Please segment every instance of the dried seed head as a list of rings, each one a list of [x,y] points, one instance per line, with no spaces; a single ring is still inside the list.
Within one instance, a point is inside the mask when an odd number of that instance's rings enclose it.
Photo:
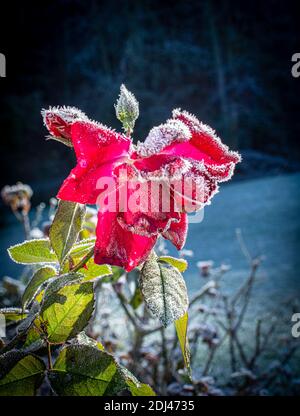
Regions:
[[[1,196],[5,204],[10,206],[13,211],[20,211],[27,214],[30,209],[30,200],[32,196],[33,192],[30,186],[20,182],[16,182],[18,183],[12,186],[7,185],[3,188],[1,192]]]

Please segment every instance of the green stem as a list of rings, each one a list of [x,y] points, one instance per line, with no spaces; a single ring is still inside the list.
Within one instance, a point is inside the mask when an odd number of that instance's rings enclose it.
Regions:
[[[69,271],[73,272],[76,272],[82,268],[94,254],[94,246],[81,261]]]
[[[48,364],[48,368],[51,370],[53,368],[52,361],[51,349],[51,345],[47,340],[47,348]]]

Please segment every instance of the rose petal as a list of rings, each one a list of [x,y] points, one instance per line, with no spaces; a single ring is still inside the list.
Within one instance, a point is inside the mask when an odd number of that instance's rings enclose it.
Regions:
[[[187,112],[179,109],[175,109],[172,114],[174,119],[182,121],[190,130],[192,135],[190,142],[200,153],[198,153],[197,157],[192,157],[197,160],[201,160],[202,155],[205,155],[212,164],[224,164],[232,162],[236,164],[241,161],[240,155],[236,152],[229,150],[228,146],[222,143],[221,139],[216,135],[215,131],[208,126],[201,122],[194,116]]]
[[[61,137],[67,139],[71,139],[71,128],[74,122],[79,120],[84,121],[88,120],[87,116],[80,110],[74,107],[68,107],[65,106],[61,107],[51,107],[48,109],[43,109],[41,113],[43,118],[44,124],[47,128],[52,136],[57,137]]]
[[[174,120],[179,122],[189,129],[190,136],[186,135],[179,124],[177,128],[177,134],[168,132],[167,126],[170,121],[163,125],[157,127],[154,134],[150,134],[144,143],[138,145],[137,152],[133,154],[134,164],[140,171],[142,176],[148,180],[163,180],[175,186],[174,199],[178,211],[182,207],[182,212],[190,212],[200,209],[206,204],[210,203],[211,198],[218,190],[218,182],[229,180],[234,171],[235,166],[241,159],[239,153],[230,151],[228,147],[221,142],[212,129],[202,123],[195,117],[186,112],[174,109],[173,116]]]
[[[145,261],[156,242],[157,238],[156,236],[148,237],[132,233],[121,226],[118,220],[118,213],[106,212],[99,212],[96,233],[97,238],[95,248],[95,262],[98,264],[108,264],[122,267],[129,272],[142,262]]]
[[[184,247],[187,235],[188,225],[188,223],[187,214],[183,213],[180,217],[180,221],[178,222],[172,222],[168,230],[162,233],[162,236],[167,239],[179,250],[180,250]]]
[[[87,122],[77,122],[72,125],[71,135],[77,159],[81,166],[88,165],[90,166],[95,165],[99,166],[101,164],[107,161],[122,158],[128,158],[129,154],[128,154],[131,144],[131,140],[127,137],[114,131],[99,123],[89,121]]]
[[[77,158],[77,165],[72,171],[61,187],[57,196],[61,199],[82,203],[95,204],[102,189],[98,181],[105,182],[105,178],[109,179],[114,177],[113,170],[125,160],[129,158],[129,153],[131,145],[131,140],[101,125],[91,122],[77,122],[72,125],[71,133],[72,135],[72,140]]]

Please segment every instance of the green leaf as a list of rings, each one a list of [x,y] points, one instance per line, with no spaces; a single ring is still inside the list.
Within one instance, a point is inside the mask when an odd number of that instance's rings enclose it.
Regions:
[[[134,375],[127,369],[123,366],[119,365],[120,368],[126,383],[128,390],[130,391],[132,396],[156,396],[155,392],[153,390],[148,384],[140,383]]]
[[[94,308],[94,296],[93,283],[89,282],[84,282],[84,283],[65,286],[56,291],[52,292],[45,297],[41,307],[41,311],[40,315],[45,324],[48,336],[48,340],[53,343],[62,343],[75,336],[85,328],[91,318]]]
[[[3,314],[7,323],[13,322],[25,319],[27,317],[28,313],[28,311],[24,311],[20,308],[4,308],[0,309],[0,314]]]
[[[48,377],[52,387],[57,394],[63,396],[104,396],[114,395],[127,387],[122,373],[113,356],[92,346],[86,345],[80,345],[75,343],[62,349],[54,365],[53,370],[48,371]]]
[[[81,229],[84,218],[85,210],[85,206],[80,204],[61,200],[58,207],[54,220],[50,228],[49,234],[52,248],[53,248],[57,256],[60,263],[63,263],[64,260],[69,253],[72,247],[76,241],[79,233]]]
[[[185,313],[184,315],[174,322],[176,331],[183,357],[185,365],[188,371],[190,377],[191,377],[190,356],[190,352],[187,334],[188,320],[188,313]]]
[[[31,396],[35,395],[36,390],[40,385],[44,377],[45,365],[41,359],[31,354],[27,354],[14,350],[6,353],[0,356],[0,396]]]
[[[128,380],[127,385],[133,397],[134,396],[156,396],[155,392],[153,390],[148,384],[140,383],[139,384],[139,385],[134,384],[132,381],[129,381]]]
[[[123,274],[124,274],[124,270],[121,268],[117,266],[111,266],[112,274],[113,275],[106,276],[101,279],[101,282],[106,283],[116,283]]]
[[[47,298],[55,292],[56,292],[60,289],[66,286],[81,282],[79,281],[82,281],[84,276],[82,274],[70,272],[56,277],[50,282],[44,292],[43,297],[43,301],[45,302]]]
[[[113,274],[112,269],[109,265],[99,265],[95,264],[94,259],[92,258],[86,263],[85,267],[81,268],[80,271],[84,276],[84,281],[88,281],[88,280],[92,281],[105,276],[110,276]]]
[[[79,242],[75,244],[74,244],[70,252],[70,256],[71,256],[73,260],[77,261],[82,259],[91,249],[95,244],[96,238],[87,238],[89,239],[82,240]]]
[[[136,287],[134,294],[131,299],[129,303],[132,307],[133,309],[137,309],[142,303],[143,301],[143,297],[141,291],[139,287]]]
[[[17,263],[23,264],[46,263],[50,263],[57,262],[57,258],[55,254],[51,250],[50,243],[48,239],[36,239],[32,240],[27,240],[23,243],[12,246],[7,250],[12,260]]]
[[[56,270],[52,267],[49,266],[41,268],[35,272],[27,286],[23,294],[22,299],[22,304],[24,308],[32,301],[41,285],[50,278],[56,275]]]
[[[83,331],[82,331],[75,338],[77,343],[84,345],[92,346],[97,348],[100,350],[104,351],[105,349],[103,345],[98,341],[90,337]]]
[[[38,319],[35,320],[34,323],[28,331],[26,335],[26,338],[24,343],[23,346],[24,349],[30,348],[31,345],[37,343],[40,339],[41,341],[41,336],[39,332],[36,327],[36,326],[39,327],[38,324],[35,326],[36,323],[38,323]]]
[[[151,311],[162,323],[165,326],[178,319],[185,314],[188,308],[188,297],[185,282],[180,272],[174,267],[168,264],[164,265],[158,262],[156,256],[152,256],[144,264],[140,274],[140,287],[146,304]]]
[[[33,305],[29,311],[27,317],[20,322],[17,327],[17,333],[19,334],[23,334],[28,331],[28,330],[31,326],[33,322],[38,315],[40,308],[39,303],[38,305],[37,303]]]
[[[178,269],[178,271],[182,273],[185,272],[188,266],[187,260],[175,258],[171,256],[161,256],[160,258],[159,256],[159,261],[165,262],[169,264]]]

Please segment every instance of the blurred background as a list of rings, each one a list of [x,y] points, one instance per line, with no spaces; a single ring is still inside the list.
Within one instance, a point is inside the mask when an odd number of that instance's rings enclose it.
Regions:
[[[213,127],[225,143],[242,154],[243,160],[231,182],[223,185],[204,214],[204,220],[199,224],[191,224],[186,248],[194,254],[188,259],[190,266],[185,275],[191,294],[199,288],[201,276],[199,262],[213,261],[215,266],[230,265],[231,270],[226,279],[225,290],[230,291],[237,289],[248,272],[248,264],[236,235],[242,233],[244,242],[252,256],[264,256],[258,272],[258,283],[254,289],[253,315],[260,311],[286,315],[287,320],[282,329],[287,337],[291,332],[290,311],[283,305],[300,296],[300,241],[299,196],[300,178],[299,113],[300,79],[292,76],[292,55],[300,51],[299,23],[300,15],[295,2],[274,0],[245,2],[221,1],[91,1],[61,0],[37,2],[18,2],[11,0],[1,12],[0,52],[6,55],[8,77],[0,79],[1,187],[21,181],[30,185],[34,192],[32,200],[33,207],[55,195],[59,186],[75,163],[73,152],[62,144],[45,140],[46,130],[41,121],[40,110],[51,105],[71,105],[80,108],[90,117],[120,130],[113,106],[122,82],[135,94],[140,103],[140,115],[134,134],[134,140],[143,140],[152,126],[162,123],[169,117],[173,108],[180,107],[194,113],[199,119]],[[17,277],[22,267],[11,263],[5,247],[23,240],[23,230],[7,207],[0,202],[0,224],[1,276]]]

